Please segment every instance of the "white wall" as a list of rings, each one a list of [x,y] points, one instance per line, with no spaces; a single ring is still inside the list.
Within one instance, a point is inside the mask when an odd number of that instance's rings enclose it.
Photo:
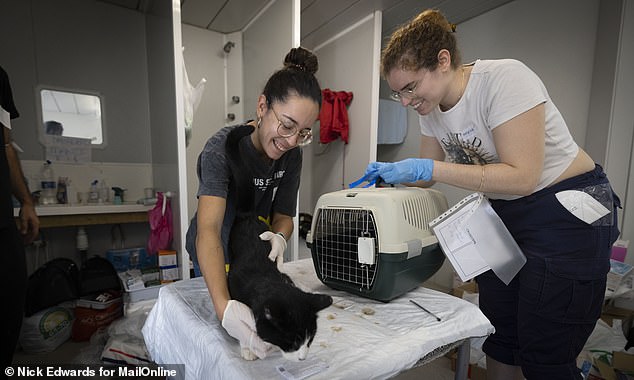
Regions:
[[[257,100],[263,89],[268,78],[277,70],[282,68],[284,57],[293,46],[293,13],[292,0],[277,0],[270,3],[243,31],[243,60],[244,68],[243,72],[244,84],[244,117],[248,119],[255,119]]]
[[[182,46],[180,10],[180,0],[173,0],[154,3],[150,13],[146,17],[149,93],[152,131],[151,136],[153,178],[155,190],[165,193],[172,192],[171,199],[173,237],[172,248],[176,250],[182,279],[189,278],[189,259],[185,249],[184,237],[187,226],[187,200],[185,140],[185,125],[182,86],[182,63],[180,58]]]
[[[33,0],[29,1],[3,1],[0,16],[0,44],[3,48],[2,65],[9,72],[15,96],[21,115],[13,124],[13,136],[26,151],[20,156],[34,191],[39,164],[43,158],[43,147],[38,143],[37,132],[35,89],[40,84],[96,91],[104,96],[108,145],[105,149],[92,149],[92,164],[78,166],[56,165],[56,174],[69,176],[76,191],[87,191],[89,184],[88,178],[105,178],[109,186],[128,188],[127,200],[135,201],[142,196],[143,187],[155,186],[160,190],[180,191],[178,168],[177,127],[173,47],[172,2],[164,1],[153,4],[148,15],[102,2],[71,0],[48,1]],[[74,255],[76,228],[62,228],[43,230],[49,258]],[[106,249],[111,247],[109,226],[90,226],[88,231],[91,254],[104,254]],[[124,226],[127,246],[144,246],[148,239],[149,225],[140,223]],[[175,230],[175,246],[180,250],[180,230],[177,220]],[[32,246],[27,251],[28,260],[38,255]],[[181,208],[174,203],[175,220],[179,218]]]
[[[534,70],[543,80],[553,100],[567,121],[572,135],[580,146],[584,145],[589,112],[599,0],[565,0],[554,2],[543,0],[516,0],[458,25],[457,37],[464,63],[477,59],[513,58],[521,60]],[[395,161],[410,157],[418,157],[420,132],[417,114],[408,109],[408,132],[405,143],[398,145],[378,145],[378,159],[382,161]],[[453,275],[451,266],[446,262],[443,267],[430,281],[448,289],[452,286]],[[437,183],[434,187],[445,192],[450,206],[472,192]]]
[[[2,1],[2,10],[0,14],[0,45],[3,49],[1,63],[10,76],[16,103],[22,116],[15,120],[13,136],[25,151],[21,159],[40,160],[44,158],[42,146],[38,141],[37,129],[42,124],[36,117],[36,86],[45,85],[98,92],[103,95],[108,145],[105,149],[93,149],[92,161],[147,163],[151,162],[150,132],[146,43],[145,16],[141,13],[101,2],[74,0],[61,0],[53,2],[44,0],[26,1]]]
[[[349,127],[349,144],[345,144],[339,139],[326,145],[318,143],[319,130],[315,130],[315,139],[310,147],[305,148],[305,159],[307,163],[304,167],[304,174],[310,174],[312,183],[310,188],[302,185],[300,191],[300,210],[312,214],[318,198],[321,194],[347,188],[349,183],[362,176],[368,163],[376,159],[376,130],[378,111],[378,77],[377,64],[379,57],[380,12],[368,16],[333,38],[315,47],[314,51],[319,59],[319,70],[316,75],[322,88],[334,91],[347,91],[353,93],[353,99],[348,107]]]
[[[182,34],[184,50],[184,58],[190,83],[195,86],[202,77],[207,80],[200,103],[194,115],[191,139],[187,148],[187,163],[186,167],[188,188],[188,214],[190,218],[194,216],[197,206],[198,177],[196,173],[197,159],[205,144],[209,138],[224,126],[224,104],[225,98],[224,53],[222,49],[224,44],[223,35],[219,33],[182,24]],[[240,54],[238,49],[235,54]]]
[[[470,62],[476,59],[513,58],[521,60],[534,70],[543,80],[553,100],[567,121],[572,135],[580,146],[584,147],[590,102],[595,40],[599,0],[563,0],[555,2],[544,0],[516,0],[458,25],[457,38],[464,62]],[[396,146],[382,145],[378,147],[379,160],[392,161],[418,156],[420,131],[415,111],[408,110],[408,133],[406,143]],[[450,204],[454,204],[469,192],[447,186],[436,186],[445,192]]]
[[[617,19],[613,21],[619,24],[619,47],[614,61],[615,73],[613,84],[613,90],[614,98],[611,104],[611,112],[609,122],[609,133],[605,167],[615,191],[620,195],[623,205],[621,232],[622,239],[629,240],[634,240],[634,156],[632,152],[634,143],[634,109],[631,104],[634,97],[634,74],[631,69],[634,65],[634,0],[624,0]],[[632,245],[630,243],[630,252],[626,259],[627,263],[634,265],[634,255]]]

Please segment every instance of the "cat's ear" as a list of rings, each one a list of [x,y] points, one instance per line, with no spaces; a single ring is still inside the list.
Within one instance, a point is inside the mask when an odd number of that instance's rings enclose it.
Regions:
[[[269,307],[265,307],[264,310],[265,313],[264,314],[266,319],[270,321],[273,319],[273,314],[272,316],[271,309]]]
[[[314,294],[311,294],[311,303],[313,307],[313,308],[316,312],[326,308],[331,305],[333,301],[332,297],[328,296],[329,295],[316,294],[312,293]]]
[[[284,314],[280,306],[277,303],[273,302],[264,306],[264,315],[267,320],[275,325],[281,323],[284,319]]]

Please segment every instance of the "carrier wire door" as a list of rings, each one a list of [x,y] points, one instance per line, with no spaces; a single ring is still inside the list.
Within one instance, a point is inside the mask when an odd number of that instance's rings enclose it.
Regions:
[[[315,236],[319,237],[315,243],[317,266],[323,279],[334,279],[358,286],[360,290],[363,289],[370,290],[374,284],[378,267],[378,241],[377,230],[374,216],[370,210],[354,209],[320,209],[315,228]],[[359,236],[367,239],[364,241],[373,241],[373,265],[359,259]]]

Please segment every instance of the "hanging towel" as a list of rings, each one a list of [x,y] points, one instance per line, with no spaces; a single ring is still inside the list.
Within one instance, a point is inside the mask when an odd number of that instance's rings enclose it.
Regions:
[[[320,142],[324,144],[334,141],[340,136],[343,141],[347,144],[349,131],[349,121],[346,107],[349,105],[353,98],[353,93],[344,91],[331,91],[329,88],[322,90],[322,105],[319,116],[320,124]]]
[[[407,134],[407,109],[397,102],[391,100],[381,99],[379,101],[379,120],[377,144],[399,144],[403,142]]]

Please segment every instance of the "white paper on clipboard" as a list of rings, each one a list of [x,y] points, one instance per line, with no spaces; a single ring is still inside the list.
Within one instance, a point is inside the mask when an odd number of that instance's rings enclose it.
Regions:
[[[447,211],[429,223],[440,244],[443,251],[462,281],[467,281],[490,269],[506,284],[508,285],[526,262],[524,255],[506,227],[484,195],[480,193],[473,193],[463,199]]]

